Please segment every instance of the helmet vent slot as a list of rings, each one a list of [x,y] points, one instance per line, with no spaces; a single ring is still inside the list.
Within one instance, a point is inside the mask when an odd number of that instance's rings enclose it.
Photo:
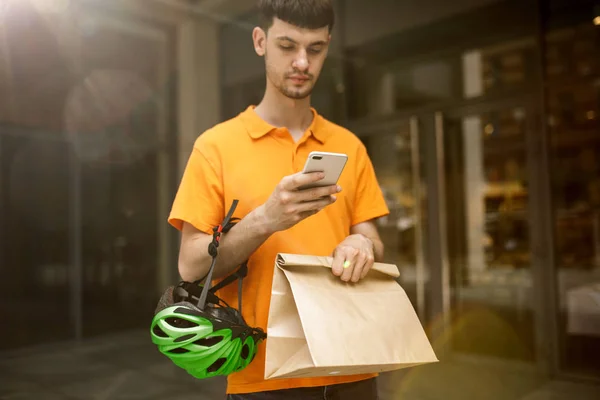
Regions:
[[[195,337],[197,335],[195,334],[186,334],[188,335],[181,336],[175,339],[174,342],[178,343],[179,342],[183,342],[191,339]]]
[[[169,317],[164,320],[170,325],[179,328],[189,328],[196,327],[199,325],[191,321],[189,321],[185,319],[173,317]]]
[[[153,333],[157,336],[162,338],[166,338],[169,336],[157,325],[156,324],[153,328]]]
[[[193,343],[195,344],[206,347],[211,347],[219,343],[223,340],[223,336],[215,336],[213,337],[203,338],[196,341]]]
[[[226,358],[219,358],[206,370],[210,373],[216,372],[227,360],[226,359]]]
[[[184,348],[178,347],[180,348],[175,348],[169,351],[169,353],[176,354],[184,354],[189,352],[190,351]]]
[[[245,344],[242,349],[241,353],[241,357],[245,360],[249,357],[250,353],[250,349],[248,345],[249,344]]]

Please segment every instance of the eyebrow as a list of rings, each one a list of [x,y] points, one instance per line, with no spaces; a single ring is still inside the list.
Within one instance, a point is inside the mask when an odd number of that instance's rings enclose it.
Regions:
[[[287,41],[291,42],[295,44],[299,44],[296,41],[291,38],[287,36],[281,36],[276,38],[278,39],[276,40],[283,41]],[[326,41],[320,40],[322,41],[317,41],[309,44],[309,46],[324,45],[328,44],[327,43]]]

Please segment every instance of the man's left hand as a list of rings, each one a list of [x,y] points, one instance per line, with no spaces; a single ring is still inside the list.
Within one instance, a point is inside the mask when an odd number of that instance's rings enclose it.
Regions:
[[[337,246],[333,253],[333,260],[332,271],[335,276],[339,276],[341,280],[346,282],[350,281],[355,283],[364,278],[374,264],[374,245],[372,240],[361,234],[354,234],[349,236]]]

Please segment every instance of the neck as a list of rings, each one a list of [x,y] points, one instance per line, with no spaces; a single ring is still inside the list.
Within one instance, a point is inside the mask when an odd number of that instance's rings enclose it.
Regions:
[[[310,106],[310,96],[303,99],[291,99],[282,94],[280,91],[267,84],[267,88],[264,96],[260,103],[256,106],[255,111],[261,118],[270,124],[277,127],[285,127],[296,136],[294,133],[302,133],[309,127],[312,122],[313,116]]]

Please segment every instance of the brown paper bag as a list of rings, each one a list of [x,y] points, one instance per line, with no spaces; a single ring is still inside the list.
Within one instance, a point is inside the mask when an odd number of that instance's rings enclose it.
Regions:
[[[399,275],[397,267],[389,264],[376,263],[366,278],[356,284],[343,282],[331,273],[332,257],[325,257],[283,254],[279,254],[276,260],[267,330],[265,379],[289,377],[306,377],[384,372],[438,361],[411,303],[402,287],[395,280]]]

